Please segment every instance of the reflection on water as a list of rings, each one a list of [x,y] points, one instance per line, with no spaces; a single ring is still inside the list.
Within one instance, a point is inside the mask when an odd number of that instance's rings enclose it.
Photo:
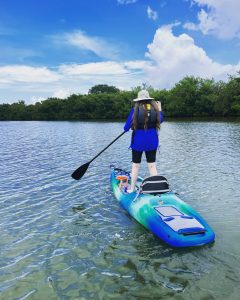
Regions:
[[[127,169],[131,168],[131,153],[128,149],[130,141],[130,133],[125,135],[95,161],[90,166],[81,181],[73,181],[70,176],[73,170],[90,159],[122,132],[123,123],[75,122],[0,122],[0,156],[2,168],[0,186],[0,228],[1,232],[0,247],[0,299],[162,299],[239,299],[240,265],[239,224],[240,148],[240,122],[179,122],[163,122],[160,134],[161,154],[158,158],[158,170],[168,178],[172,188],[178,192],[181,198],[194,207],[209,223],[216,233],[216,240],[214,244],[198,248],[178,249],[170,248],[133,220],[118,204],[111,192],[109,185],[109,167],[111,163]],[[147,175],[147,164],[143,162],[140,173],[143,177]]]

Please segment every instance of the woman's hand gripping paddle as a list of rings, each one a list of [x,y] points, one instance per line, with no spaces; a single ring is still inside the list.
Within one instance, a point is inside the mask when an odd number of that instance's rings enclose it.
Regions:
[[[91,160],[87,163],[86,163],[78,168],[72,173],[71,177],[76,180],[82,179],[80,178],[84,175],[88,168],[91,162],[94,160],[109,147],[122,136],[125,132],[125,131],[123,132],[107,146],[100,152]]]

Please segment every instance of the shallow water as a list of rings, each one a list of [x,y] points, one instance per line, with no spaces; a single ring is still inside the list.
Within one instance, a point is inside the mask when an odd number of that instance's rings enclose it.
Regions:
[[[109,184],[109,167],[111,163],[127,169],[131,168],[131,153],[129,149],[130,133],[126,134],[90,165],[82,180],[74,181],[70,176],[73,170],[90,159],[122,132],[123,123],[97,122],[0,122],[0,157],[2,170],[0,184],[0,299],[174,299],[240,299],[240,225],[239,221],[240,181],[240,122],[198,122],[176,121],[163,123],[160,134],[161,154],[157,159],[159,172],[167,177],[173,190],[177,191],[182,199],[191,205],[205,218],[216,234],[216,243],[204,247],[183,249],[173,249],[154,236],[131,218],[119,205],[111,192]],[[140,176],[148,175],[145,160],[141,167]]]

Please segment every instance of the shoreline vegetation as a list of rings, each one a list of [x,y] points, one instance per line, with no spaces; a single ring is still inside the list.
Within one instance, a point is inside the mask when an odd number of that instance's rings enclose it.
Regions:
[[[171,90],[158,90],[144,84],[143,87],[136,87],[129,91],[120,90],[114,86],[102,85],[97,85],[91,88],[87,95],[77,94],[73,94],[65,99],[51,98],[32,104],[27,105],[23,100],[10,104],[4,103],[0,105],[0,121],[63,121],[110,120],[125,120],[132,106],[132,99],[136,98],[138,91],[143,88],[147,89],[152,97],[161,102],[164,110],[164,116],[168,119],[176,118],[180,119],[185,118],[201,119],[202,120],[211,118],[218,119],[226,118],[231,119],[239,119],[240,115],[240,71],[237,75],[229,77],[227,82],[217,81],[213,79],[203,79],[199,77],[187,76],[180,80]]]

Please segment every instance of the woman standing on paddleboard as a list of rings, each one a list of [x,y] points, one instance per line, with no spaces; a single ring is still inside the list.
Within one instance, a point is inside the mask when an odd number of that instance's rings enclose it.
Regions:
[[[151,176],[157,175],[156,160],[156,154],[159,143],[158,138],[158,130],[160,129],[160,125],[163,121],[163,116],[160,102],[152,101],[155,99],[150,97],[148,91],[142,90],[138,93],[138,97],[134,99],[135,105],[130,112],[127,120],[124,127],[124,131],[129,131],[130,127],[133,130],[131,144],[130,148],[132,149],[132,163],[131,184],[131,188],[127,190],[130,193],[134,191],[137,179],[141,161],[142,153],[145,152],[146,159],[148,164],[148,168]]]

